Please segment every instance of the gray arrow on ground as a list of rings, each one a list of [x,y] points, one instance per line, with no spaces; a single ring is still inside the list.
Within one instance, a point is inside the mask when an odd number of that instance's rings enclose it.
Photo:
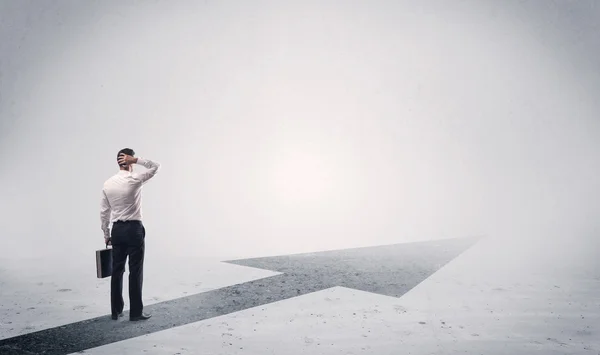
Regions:
[[[25,354],[65,355],[140,336],[287,299],[333,287],[340,286],[396,297],[401,296],[420,283],[474,244],[479,238],[461,238],[425,242],[409,243],[272,257],[227,261],[234,264],[277,271],[282,274],[146,306],[144,310],[154,315],[150,320],[139,322],[129,322],[126,317],[116,322],[105,316],[86,320],[5,339],[0,341],[0,354]]]

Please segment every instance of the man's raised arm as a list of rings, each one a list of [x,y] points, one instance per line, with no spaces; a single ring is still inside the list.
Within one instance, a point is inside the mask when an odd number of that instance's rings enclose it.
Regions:
[[[140,158],[134,158],[136,159],[135,163],[143,166],[148,169],[141,173],[137,173],[136,176],[137,179],[141,180],[142,184],[146,182],[156,175],[156,174],[160,168],[160,163],[148,159]]]

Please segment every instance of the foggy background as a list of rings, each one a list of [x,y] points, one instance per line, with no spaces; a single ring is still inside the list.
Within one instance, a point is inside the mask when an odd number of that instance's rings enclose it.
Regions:
[[[529,253],[560,255],[568,246],[593,255],[598,245],[599,170],[600,8],[596,1],[215,1],[0,1],[0,230],[4,265],[25,258],[93,258],[92,253],[104,246],[98,210],[103,182],[117,171],[116,152],[124,147],[134,148],[138,156],[160,161],[163,170],[143,189],[148,258],[161,254],[234,258],[477,235],[485,235],[515,247],[530,243]]]

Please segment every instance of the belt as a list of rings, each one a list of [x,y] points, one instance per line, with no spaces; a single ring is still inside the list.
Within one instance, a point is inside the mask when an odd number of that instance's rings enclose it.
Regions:
[[[139,223],[143,222],[140,220],[118,220],[114,222],[113,223],[113,224],[120,223]]]

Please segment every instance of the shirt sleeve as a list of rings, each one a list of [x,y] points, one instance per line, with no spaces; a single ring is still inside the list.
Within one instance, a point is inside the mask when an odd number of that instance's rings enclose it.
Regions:
[[[147,159],[142,158],[138,158],[137,164],[144,166],[147,170],[141,173],[138,173],[134,175],[136,179],[140,181],[142,184],[145,183],[157,174],[157,173],[160,168],[160,163]]]
[[[100,210],[101,228],[104,234],[105,239],[110,237],[110,232],[109,227],[110,223],[111,207],[105,192],[103,189],[102,194]]]

